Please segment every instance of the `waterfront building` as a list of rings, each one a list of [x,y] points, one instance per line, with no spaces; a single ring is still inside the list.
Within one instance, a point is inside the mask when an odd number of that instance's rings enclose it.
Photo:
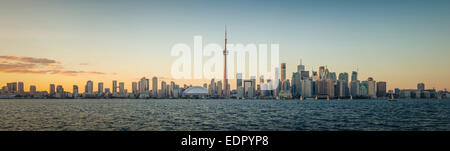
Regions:
[[[17,89],[18,87],[18,94],[24,94],[24,83],[22,82],[18,82]]]
[[[357,75],[359,74],[355,71],[353,71],[352,74],[351,81],[355,81],[358,80]]]
[[[368,88],[369,90],[369,82],[367,81],[363,81],[360,83],[359,90],[359,96],[364,97],[368,97],[369,95],[368,90],[369,92]]]
[[[93,83],[90,79],[89,81],[87,81],[85,88],[85,93],[88,94],[93,94]]]
[[[340,73],[339,76],[339,80],[342,80],[343,82],[344,96],[346,97],[350,96],[349,81],[349,76],[347,72],[343,72],[345,73]]]
[[[284,82],[286,79],[286,63],[282,63],[281,66],[281,82]]]
[[[29,89],[30,94],[34,95],[34,93],[35,95],[37,91],[36,90],[36,86],[34,85],[30,85],[30,89],[29,87],[30,91]]]
[[[359,95],[359,91],[360,81],[358,80],[353,80],[355,81],[351,81],[350,87],[351,91],[350,89],[350,95],[354,97],[360,96]]]
[[[165,98],[167,95],[166,83],[167,82],[163,81],[161,83],[161,89],[159,95],[160,97]]]
[[[144,77],[142,77],[139,82],[138,85],[140,94],[141,93],[147,93],[148,90],[149,92],[149,79],[148,79]]]
[[[188,98],[206,98],[206,97],[208,94],[208,90],[202,87],[198,86],[194,86],[192,87],[191,87],[183,91],[182,96]]]
[[[302,78],[300,73],[298,72],[293,72],[292,75],[292,87],[291,91],[293,99],[294,98],[299,98],[302,94],[301,95],[302,89]]]
[[[338,97],[342,97],[340,98],[347,96],[345,95],[346,89],[345,91],[346,87],[345,80],[337,80],[337,83],[335,89],[335,95]]]
[[[11,83],[7,83],[7,90],[8,88],[7,92],[13,94],[17,93],[17,82],[13,82]]]
[[[98,93],[101,94],[102,94],[104,89],[104,85],[103,82],[99,82],[98,85]]]
[[[63,85],[58,85],[56,89],[56,97],[59,98],[64,98],[65,97],[64,90],[62,86]]]
[[[152,78],[152,95],[155,99],[158,95],[158,79],[156,76]]]
[[[112,90],[113,92],[111,93],[116,94],[117,92],[117,87],[118,89],[117,85],[117,81],[115,80],[113,80],[112,83]]]
[[[317,96],[324,97],[329,96],[327,97],[333,98],[335,96],[334,81],[335,80],[329,79],[320,79],[322,80],[317,80],[315,84],[316,86],[315,91]]]
[[[242,84],[243,77],[242,73],[236,73],[236,88],[244,86]]]
[[[76,97],[79,95],[78,85],[77,87],[77,85],[73,85],[73,96]]]
[[[54,95],[56,94],[56,88],[54,84],[50,84],[49,93],[49,94],[53,96]]]
[[[368,96],[371,98],[376,98],[376,81],[371,77],[369,77],[367,83],[368,81],[368,88],[367,86],[368,90],[367,88],[368,92]]]
[[[244,87],[240,86],[237,88],[237,98],[240,99],[244,98],[244,94],[245,90],[244,92]]]
[[[119,94],[123,95],[124,94],[125,94],[124,82],[120,82],[119,85]]]
[[[252,80],[244,80],[244,94],[245,98],[252,98],[254,97],[254,93],[253,82]]]
[[[222,89],[223,91],[222,87],[223,89],[222,82],[223,81],[217,81],[217,95],[218,97],[222,97],[223,96],[223,92]]]
[[[376,85],[377,91],[376,89],[377,97],[386,97],[387,95],[386,90],[387,92],[386,83],[387,82],[379,81],[381,82],[377,82],[377,87]]]
[[[136,82],[132,82],[132,92],[133,94],[137,94],[138,92],[138,83]]]
[[[302,96],[305,98],[309,98],[313,96],[313,89],[314,91],[313,87],[314,83],[313,85],[313,80],[311,78],[307,78],[309,79],[302,80],[302,84],[301,95]]]

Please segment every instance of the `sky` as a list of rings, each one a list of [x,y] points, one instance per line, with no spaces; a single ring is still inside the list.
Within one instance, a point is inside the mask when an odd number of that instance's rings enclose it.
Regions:
[[[224,25],[227,25],[229,43],[276,43],[280,45],[280,62],[287,62],[287,76],[291,77],[301,59],[307,70],[318,70],[318,66],[326,66],[333,72],[350,72],[358,69],[360,81],[372,77],[377,81],[386,81],[388,89],[399,88],[416,88],[418,82],[424,82],[426,87],[439,89],[450,88],[450,50],[450,1],[446,0],[417,1],[413,0],[396,0],[392,1],[370,0],[276,1],[253,0],[245,1],[230,0],[226,1],[197,0],[165,1],[135,0],[137,1],[115,0],[2,0],[0,4],[0,85],[4,86],[7,82],[24,81],[26,91],[30,85],[37,85],[37,90],[48,90],[49,84],[63,85],[66,91],[71,91],[74,84],[83,87],[88,79],[94,81],[94,90],[97,82],[104,82],[106,87],[111,87],[112,79],[125,83],[126,88],[131,91],[131,81],[137,81],[144,76],[151,79],[154,75],[167,82],[171,82],[171,64],[178,58],[170,55],[172,46],[178,43],[185,43],[192,46],[194,36],[201,35],[204,43],[214,43],[223,44]],[[202,80],[173,80],[179,84],[190,83],[199,86],[210,79]]]

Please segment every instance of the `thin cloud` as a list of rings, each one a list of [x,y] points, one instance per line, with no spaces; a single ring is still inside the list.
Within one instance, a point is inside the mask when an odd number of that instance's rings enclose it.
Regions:
[[[95,74],[102,75],[106,74],[102,72],[90,71],[92,72],[87,72],[85,73],[91,74]]]
[[[31,64],[17,63],[0,63],[0,70],[7,70],[22,69],[31,69],[36,67],[36,65],[35,64]]]
[[[59,61],[44,58],[40,58],[24,57],[8,56],[0,56],[0,59],[10,60],[23,62],[28,63],[45,64],[60,64],[60,62],[57,62]]]
[[[60,63],[59,61],[49,59],[41,58],[24,57],[8,56],[0,56],[0,59],[4,59],[3,60],[0,64],[0,72],[3,73],[7,73],[30,74],[58,74],[68,76],[76,76],[80,74],[85,74],[102,75],[106,73],[95,71],[83,71],[67,70],[63,70],[64,68]],[[8,61],[12,61],[13,62],[8,62]]]

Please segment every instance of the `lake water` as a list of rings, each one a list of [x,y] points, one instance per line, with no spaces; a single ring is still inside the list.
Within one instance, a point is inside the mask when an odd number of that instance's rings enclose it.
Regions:
[[[450,100],[402,100],[395,102],[391,102],[384,100],[336,100],[328,101],[322,100],[318,101],[310,100],[305,101],[291,100],[167,100],[122,100],[118,99],[102,100],[69,100],[18,99],[0,100],[0,130],[4,131],[29,130],[36,131],[71,130],[80,131],[89,130],[122,131],[143,131],[206,130],[242,130],[246,131],[261,130],[371,130],[379,131],[404,130],[450,130]]]

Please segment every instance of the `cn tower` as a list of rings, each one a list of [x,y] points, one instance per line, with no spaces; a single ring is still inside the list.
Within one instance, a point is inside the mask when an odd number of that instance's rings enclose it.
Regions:
[[[224,88],[225,92],[224,97],[227,98],[228,98],[229,90],[228,86],[227,69],[227,57],[228,53],[227,48],[227,29],[225,25],[225,39],[224,39],[225,41],[223,53],[224,57]]]

